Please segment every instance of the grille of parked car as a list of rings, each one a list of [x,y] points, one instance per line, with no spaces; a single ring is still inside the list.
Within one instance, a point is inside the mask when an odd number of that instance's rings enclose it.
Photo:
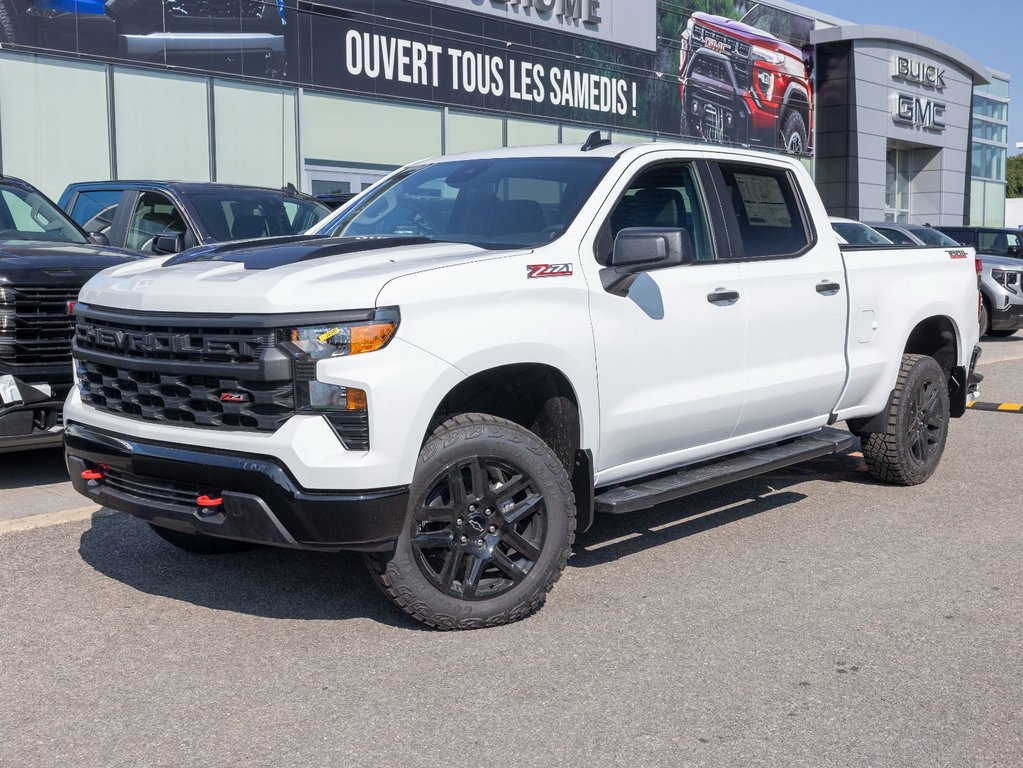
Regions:
[[[178,324],[172,319],[159,317],[118,319],[105,312],[98,315],[80,307],[75,332],[74,353],[82,398],[86,404],[137,420],[258,431],[274,431],[297,412],[290,361],[275,348],[278,330],[263,328],[215,328]]]
[[[68,310],[68,304],[76,299],[80,287],[63,285],[2,285],[0,289],[0,362],[12,365],[44,365],[65,364],[70,355],[74,321]]]
[[[260,0],[167,0],[166,6],[168,14],[179,17],[200,18],[242,18],[257,19],[262,17],[266,7],[265,3]]]

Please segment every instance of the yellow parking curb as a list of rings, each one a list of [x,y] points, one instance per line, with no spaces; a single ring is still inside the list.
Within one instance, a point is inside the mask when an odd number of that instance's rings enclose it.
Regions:
[[[998,403],[991,403],[975,401],[967,404],[967,408],[972,410],[983,411],[1000,412],[1023,413],[1023,403],[1014,403],[1010,402]]]
[[[56,512],[33,515],[12,520],[0,521],[0,535],[11,533],[51,527],[68,523],[88,520],[94,517],[104,517],[119,514],[116,511],[94,505]]]

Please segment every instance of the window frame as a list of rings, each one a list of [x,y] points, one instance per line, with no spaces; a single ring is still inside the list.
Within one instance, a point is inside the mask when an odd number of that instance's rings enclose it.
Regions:
[[[168,190],[154,187],[140,187],[133,190],[131,195],[124,203],[124,215],[121,224],[121,241],[126,249],[145,254],[147,253],[155,256],[164,255],[154,251],[145,251],[138,247],[134,247],[129,244],[129,238],[132,232],[132,222],[141,199],[147,194],[157,194],[167,199],[178,213],[185,226],[185,232],[186,250],[189,246],[189,241],[202,242],[196,235],[196,231],[184,206],[180,200]],[[115,216],[115,225],[118,220]]]

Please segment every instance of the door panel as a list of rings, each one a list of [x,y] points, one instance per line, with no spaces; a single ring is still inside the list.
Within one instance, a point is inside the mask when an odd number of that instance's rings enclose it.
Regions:
[[[605,221],[606,242],[611,242],[621,229],[652,226],[684,229],[692,240],[696,263],[639,274],[625,298],[602,290],[599,280],[591,280],[591,309],[601,410],[600,449],[597,461],[598,472],[643,460],[645,472],[673,464],[677,451],[726,440],[733,434],[742,408],[744,387],[743,352],[746,307],[743,298],[745,287],[738,264],[718,261],[699,181],[692,164],[684,162],[661,162],[638,173]],[[712,293],[737,292],[738,300],[725,296],[711,303]]]
[[[749,434],[815,419],[825,423],[844,388],[847,368],[845,350],[848,290],[841,253],[830,237],[814,245],[813,230],[794,177],[784,169],[734,164],[720,164],[723,196],[745,258],[740,264],[747,321],[745,344],[746,400],[736,434]]]

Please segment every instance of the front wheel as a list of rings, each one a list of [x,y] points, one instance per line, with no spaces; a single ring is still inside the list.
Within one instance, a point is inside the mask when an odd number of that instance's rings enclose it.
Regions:
[[[524,618],[538,609],[566,566],[575,532],[575,502],[566,470],[548,446],[528,430],[506,420],[482,414],[466,414],[449,419],[436,430],[421,450],[411,488],[407,521],[392,553],[366,556],[371,575],[388,598],[416,620],[438,629],[472,629],[509,623]]]
[[[925,355],[905,354],[903,359],[893,396],[887,414],[885,431],[870,433],[863,438],[863,454],[868,469],[873,476],[886,482],[902,485],[916,485],[924,482],[932,475],[941,459],[947,438],[950,415],[949,398],[946,374],[935,359]]]

